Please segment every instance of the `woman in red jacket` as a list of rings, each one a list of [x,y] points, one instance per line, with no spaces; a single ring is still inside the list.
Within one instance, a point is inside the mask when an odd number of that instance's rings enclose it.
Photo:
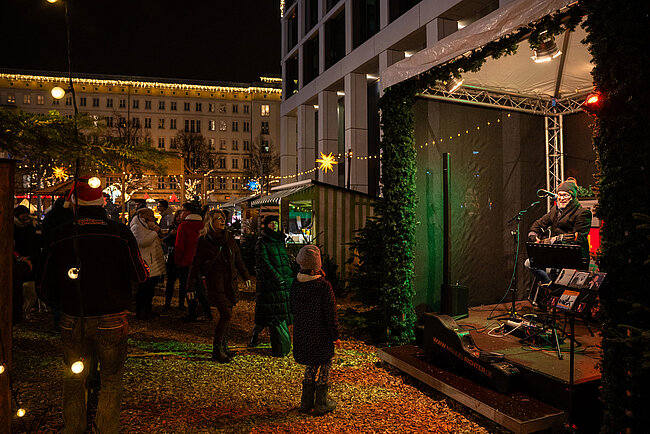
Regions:
[[[221,210],[211,210],[206,214],[204,227],[198,240],[196,251],[190,269],[188,281],[188,288],[192,289],[199,278],[199,274],[205,277],[209,303],[218,308],[219,316],[214,335],[212,359],[221,363],[229,362],[234,353],[228,349],[226,335],[232,314],[232,310],[238,299],[238,283],[237,279],[240,275],[249,287],[251,279],[242,260],[238,246],[231,234],[225,228],[225,216]]]

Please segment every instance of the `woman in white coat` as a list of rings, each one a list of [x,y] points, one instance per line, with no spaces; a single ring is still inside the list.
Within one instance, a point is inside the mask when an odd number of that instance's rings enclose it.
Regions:
[[[152,302],[155,288],[161,278],[165,273],[165,265],[163,252],[161,244],[161,238],[162,234],[160,228],[156,223],[154,214],[152,210],[147,208],[141,208],[137,213],[130,225],[131,230],[135,237],[142,257],[147,264],[149,269],[149,278],[144,282],[139,285],[136,297],[136,318],[141,319],[150,319],[154,317],[152,310]]]

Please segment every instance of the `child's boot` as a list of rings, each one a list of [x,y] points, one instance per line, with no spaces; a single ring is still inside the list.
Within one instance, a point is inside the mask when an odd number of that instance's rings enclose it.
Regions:
[[[314,406],[315,383],[304,383],[303,381],[302,390],[301,401],[300,406],[298,411],[301,413],[305,413],[310,411]]]
[[[335,409],[337,404],[335,401],[328,399],[328,384],[324,384],[322,385],[316,385],[315,392],[314,414],[319,416],[331,411]]]

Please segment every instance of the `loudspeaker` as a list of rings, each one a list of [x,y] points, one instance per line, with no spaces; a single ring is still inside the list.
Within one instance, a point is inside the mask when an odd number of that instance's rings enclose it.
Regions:
[[[468,299],[469,291],[468,287],[457,285],[448,285],[442,284],[442,298],[441,296],[442,305],[441,313],[451,316],[455,319],[459,319],[468,317]]]

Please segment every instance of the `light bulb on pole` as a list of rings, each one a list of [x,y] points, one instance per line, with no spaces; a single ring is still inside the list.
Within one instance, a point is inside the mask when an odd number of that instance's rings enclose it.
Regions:
[[[92,188],[96,188],[100,187],[101,183],[100,179],[97,177],[92,177],[88,179],[88,185]]]
[[[4,364],[0,364],[0,374],[3,374],[4,373],[6,369],[5,370],[5,366]]]
[[[65,95],[65,90],[62,88],[58,86],[55,87],[51,89],[51,93],[52,97],[58,100],[62,99]]]
[[[83,358],[81,358],[73,363],[70,368],[72,372],[73,373],[78,375],[78,374],[82,373],[84,369],[84,365]]]

